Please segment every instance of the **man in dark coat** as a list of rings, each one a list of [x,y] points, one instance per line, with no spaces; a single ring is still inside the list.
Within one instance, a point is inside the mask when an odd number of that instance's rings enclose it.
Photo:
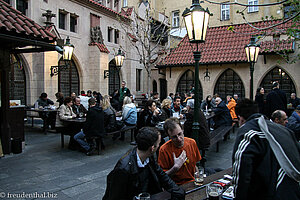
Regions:
[[[294,92],[293,94],[292,92],[291,97],[289,101],[290,104],[292,104],[292,107],[295,108],[299,105],[300,105],[300,98],[298,98]]]
[[[295,110],[292,114],[288,119],[288,123],[286,124],[286,128],[287,127],[292,130],[295,134],[296,137],[299,142],[300,138],[300,105],[298,105]]]
[[[287,112],[287,100],[286,95],[283,91],[279,89],[279,83],[277,82],[273,82],[273,87],[272,85],[273,90],[267,95],[266,100],[266,113],[269,118],[270,118],[273,112],[277,110],[282,110],[286,112]]]
[[[199,129],[200,127],[199,134],[199,139],[198,143],[199,145],[199,149],[202,150],[209,148],[210,144],[210,137],[208,125],[205,117],[202,111],[200,109],[199,111]],[[184,135],[187,137],[191,137],[192,135],[192,130],[194,114],[194,99],[189,99],[187,102],[188,113],[186,115],[186,120],[184,124]]]
[[[299,184],[300,180],[300,146],[293,133],[288,128],[265,119],[262,115],[258,113],[258,106],[252,100],[244,99],[239,102],[236,107],[236,112],[239,116],[240,127],[237,134],[232,156],[233,162],[233,183],[235,200],[249,200],[253,199],[257,200],[300,199],[300,188]]]
[[[104,132],[104,115],[103,111],[101,107],[95,106],[96,102],[95,98],[90,98],[88,102],[90,107],[88,112],[87,113],[86,121],[84,125],[83,130],[75,135],[74,138],[86,151],[86,155],[90,156],[91,155],[92,155],[95,150],[95,148],[93,144],[90,143],[93,141],[89,141],[89,137],[94,136],[103,136]],[[86,137],[87,141],[84,140]],[[101,141],[102,146],[103,144],[101,139]]]
[[[74,102],[72,108],[73,112],[78,116],[80,117],[79,115],[80,113],[85,114],[87,113],[87,111],[83,105],[82,106],[81,101],[79,97],[76,97],[74,100]]]
[[[153,156],[160,144],[161,136],[155,128],[145,127],[139,131],[136,140],[138,146],[126,153],[118,162],[113,170],[109,174],[107,177],[107,188],[103,200],[132,200],[134,196],[138,196],[141,192],[146,192],[152,195],[163,191],[164,189],[171,193],[171,200],[179,200],[184,199],[185,194],[183,190],[178,186],[171,179],[156,162]]]
[[[117,110],[121,110],[123,105],[123,101],[125,97],[125,96],[129,96],[129,98],[131,94],[129,88],[126,87],[126,82],[124,81],[122,81],[121,87],[119,91],[119,109]]]
[[[215,101],[217,107],[213,108],[213,113],[214,111],[215,115],[213,119],[215,124],[215,129],[216,129],[222,126],[231,126],[232,124],[232,118],[230,114],[230,112],[224,101],[219,97],[217,97]]]

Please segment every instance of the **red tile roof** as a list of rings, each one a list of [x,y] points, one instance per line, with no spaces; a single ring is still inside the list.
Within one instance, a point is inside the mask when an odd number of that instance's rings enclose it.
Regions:
[[[56,36],[51,33],[43,27],[36,23],[32,20],[2,0],[0,0],[0,33],[3,33],[11,35],[16,35],[24,37],[30,39],[32,39],[44,41],[51,42],[55,41],[56,37]]]
[[[130,7],[125,10],[123,7],[121,10],[121,15],[125,15],[129,17],[130,17],[133,11],[133,7]]]
[[[89,46],[97,46],[99,48],[100,52],[109,53],[109,50],[107,48],[104,44],[96,43],[90,43]]]
[[[138,40],[135,36],[129,33],[127,33],[130,38],[131,38],[133,42],[137,42]]]
[[[105,10],[115,14],[115,15],[124,16],[122,17],[128,18],[128,16],[126,15],[124,15],[113,10],[97,2],[93,0],[85,0]]]
[[[246,33],[250,33],[256,31],[255,29],[246,24],[241,24],[237,25],[233,25],[234,29],[234,32],[227,30],[230,26],[212,27],[208,29],[205,43],[199,44],[199,48],[201,52],[201,56],[200,63],[205,64],[224,63],[243,62],[247,62],[247,59],[244,48],[246,44],[249,44],[251,35]],[[190,44],[186,35],[181,41],[176,48],[172,51],[163,59],[158,63],[157,67],[175,66],[190,65],[194,64],[194,60],[193,53],[196,49],[196,44]],[[278,51],[286,50],[293,51],[293,41],[289,41],[285,40],[281,41],[276,40],[272,41],[261,42],[261,53],[270,53]],[[277,26],[275,31],[267,31],[266,35],[278,34],[282,34],[289,26],[290,28],[291,23],[287,23]],[[253,25],[260,27],[266,27],[270,25],[270,23],[279,23],[278,19],[277,21],[267,22],[258,22]]]

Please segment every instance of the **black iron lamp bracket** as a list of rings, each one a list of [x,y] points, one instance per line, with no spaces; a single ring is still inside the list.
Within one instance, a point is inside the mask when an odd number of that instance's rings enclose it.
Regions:
[[[52,77],[59,74],[59,72],[68,70],[70,66],[70,64],[68,63],[64,64],[66,65],[51,66],[50,69],[51,71],[50,76]]]

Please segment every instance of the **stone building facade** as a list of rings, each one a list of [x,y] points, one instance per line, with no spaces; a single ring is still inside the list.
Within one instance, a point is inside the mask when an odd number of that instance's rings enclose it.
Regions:
[[[236,33],[227,30],[229,26],[210,27],[208,31],[205,43],[199,46],[201,53],[199,77],[200,81],[200,96],[203,100],[207,95],[211,95],[218,93],[223,99],[228,95],[238,94],[241,97],[250,97],[250,65],[247,61],[246,53],[244,49],[245,45],[249,43],[251,35],[245,33],[254,31],[246,23],[234,26]],[[298,59],[291,63],[286,62],[281,53],[286,52],[291,61],[299,55],[298,43],[297,45],[294,40],[288,40],[285,34],[285,30],[292,24],[290,23],[277,26],[277,31],[273,32],[271,31],[268,36],[263,37],[256,42],[261,44],[261,48],[258,60],[254,67],[253,89],[254,97],[257,87],[265,87],[266,94],[271,90],[272,81],[279,81],[281,88],[286,92],[288,97],[293,92],[299,95],[300,89],[299,85],[300,79],[300,63]],[[156,76],[152,77],[156,80],[162,80],[167,86],[167,93],[171,93],[179,92],[181,93],[189,91],[189,86],[194,80],[194,60],[192,52],[197,48],[191,45],[186,36],[173,51],[166,56],[156,67]],[[255,26],[262,27],[277,23],[280,21],[267,22],[269,23],[261,22],[254,23]],[[209,74],[209,78],[204,76]],[[241,32],[245,34],[237,34]]]
[[[123,79],[127,82],[127,86],[134,92],[136,91],[136,69],[141,68],[137,56],[129,42],[125,32],[121,27],[122,22],[125,26],[129,24],[129,16],[122,15],[120,1],[66,0],[61,1],[45,0],[26,0],[22,1],[8,0],[7,2],[41,25],[45,25],[48,30],[57,35],[57,38],[64,40],[69,36],[71,42],[75,47],[71,63],[72,70],[62,71],[60,75],[50,76],[50,67],[66,64],[62,60],[62,55],[57,52],[52,51],[41,53],[26,53],[17,55],[22,64],[15,69],[15,74],[19,74],[18,78],[11,78],[11,99],[22,99],[22,104],[32,105],[42,92],[48,93],[50,99],[55,100],[54,94],[59,91],[63,92],[65,96],[69,96],[72,91],[78,93],[82,90],[86,90],[98,91],[102,94],[109,94],[112,90],[120,87],[120,83]],[[125,56],[131,60],[125,60],[123,65],[120,70],[115,66],[114,57],[120,47],[125,54]],[[47,10],[56,15],[51,17],[49,23],[45,23]],[[95,38],[91,38],[91,32],[94,27]],[[107,69],[111,72],[109,77],[104,75]],[[140,91],[144,88],[142,76],[140,80],[142,84]],[[20,5],[20,1],[25,4]],[[24,92],[19,89],[17,88],[22,88]]]

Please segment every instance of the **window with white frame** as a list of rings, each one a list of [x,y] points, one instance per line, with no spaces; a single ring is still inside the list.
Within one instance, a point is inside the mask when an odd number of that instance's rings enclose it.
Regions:
[[[179,27],[179,19],[180,19],[179,15],[179,11],[173,11],[172,14],[172,27]]]
[[[123,7],[127,7],[128,5],[128,4],[127,0],[123,0]]]
[[[258,5],[258,0],[248,0],[248,5],[253,5],[253,6],[249,6],[248,8],[248,12],[250,13],[253,12],[257,12],[258,10],[258,6],[254,6],[255,5]]]
[[[221,7],[221,19],[222,21],[229,20],[230,18],[230,5],[222,4]]]

